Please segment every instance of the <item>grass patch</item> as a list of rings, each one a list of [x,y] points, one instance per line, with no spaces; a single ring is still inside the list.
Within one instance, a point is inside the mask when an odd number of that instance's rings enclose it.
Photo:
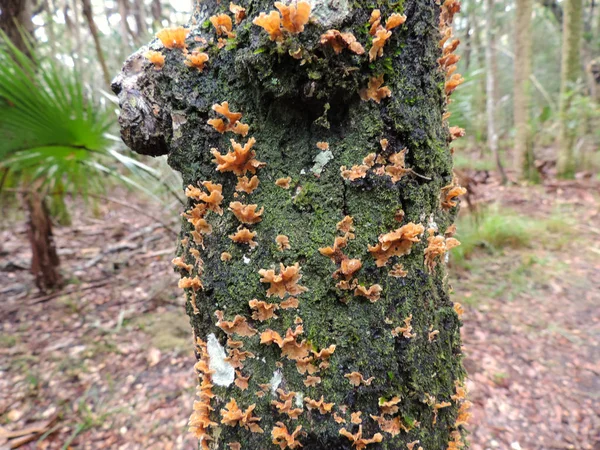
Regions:
[[[548,249],[557,250],[571,240],[572,230],[572,225],[564,213],[556,213],[547,219],[542,219],[527,217],[510,210],[500,210],[496,205],[483,211],[476,220],[474,216],[461,216],[457,222],[457,238],[462,245],[452,250],[453,262],[458,265],[467,268],[471,265],[469,260],[474,258],[475,253],[480,251],[493,255],[507,248],[516,249],[537,246]]]
[[[454,167],[458,169],[465,169],[494,171],[496,168],[495,164],[491,157],[480,158],[473,154],[466,154],[457,152],[454,156]]]

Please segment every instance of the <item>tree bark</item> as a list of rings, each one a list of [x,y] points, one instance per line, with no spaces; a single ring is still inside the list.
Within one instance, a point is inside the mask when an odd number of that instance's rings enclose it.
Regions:
[[[111,82],[111,78],[104,55],[99,37],[98,29],[97,28],[94,19],[92,7],[90,0],[82,0],[82,10],[88,24],[89,29],[93,39],[99,64],[100,64],[103,74],[104,80],[107,86],[110,86]]]
[[[22,52],[29,55],[29,49],[23,34],[31,34],[33,31],[33,24],[31,18],[31,2],[28,0],[0,0],[0,29],[5,32],[10,41]]]
[[[27,231],[32,253],[31,266],[30,270],[34,276],[36,285],[41,291],[46,292],[61,287],[62,283],[62,278],[59,271],[60,261],[54,243],[51,220],[46,205],[42,196],[34,191],[28,191],[24,196],[24,200],[28,214],[28,224]]]
[[[531,60],[531,28],[532,0],[516,0],[515,45],[514,72],[514,88],[513,92],[515,139],[515,168],[520,178],[534,181],[538,176],[535,165],[530,125],[531,94],[530,90]]]
[[[557,167],[557,173],[559,177],[568,178],[574,177],[576,165],[574,154],[575,134],[574,130],[570,129],[568,116],[570,105],[571,94],[576,87],[575,85],[581,72],[581,41],[583,29],[583,0],[566,0],[564,8],[561,72],[560,110],[559,149]]]
[[[502,184],[506,184],[507,178],[499,155],[497,127],[496,106],[498,97],[497,90],[497,72],[498,74],[497,62],[494,13],[494,0],[486,0],[485,4],[486,22],[486,46],[485,50],[486,68],[486,87],[487,133],[487,140],[488,146],[491,151],[496,163],[497,168],[502,180]]]
[[[365,29],[372,11],[369,1],[316,2],[311,21],[300,34],[284,33],[282,41],[274,42],[251,20],[274,8],[269,0],[241,2],[249,16],[232,30],[237,36],[219,49],[214,27],[202,27],[213,13],[226,13],[228,5],[210,0],[197,2],[187,40],[190,50],[198,46],[211,57],[202,72],[186,66],[182,49],[165,49],[156,39],[149,46],[165,55],[165,66],[158,70],[144,58],[146,47],[130,57],[112,87],[122,103],[120,121],[124,141],[136,152],[153,155],[168,154],[169,164],[181,173],[190,198],[186,210],[196,209],[211,226],[197,235],[201,217],[183,219],[178,264],[194,334],[198,341],[199,371],[206,383],[196,413],[207,403],[207,391],[211,391],[208,431],[201,448],[228,449],[228,444],[239,442],[243,449],[271,449],[278,422],[283,422],[291,434],[300,425],[297,437],[305,450],[351,450],[353,440],[340,434],[341,428],[369,439],[382,432],[383,442],[368,444],[368,449],[403,450],[416,439],[424,449],[444,449],[460,438],[466,407],[460,388],[464,375],[461,358],[459,307],[449,299],[444,256],[426,263],[425,250],[434,248],[425,230],[405,256],[395,256],[383,267],[376,266],[375,246],[400,227],[431,229],[437,243],[443,243],[458,210],[445,195],[453,181],[449,128],[442,118],[447,102],[440,65],[440,6],[429,0],[406,1],[404,12],[393,2],[379,2],[384,20],[394,12],[406,13],[408,21],[393,30],[381,57],[369,63],[370,37]],[[217,170],[214,154],[230,152],[230,138],[244,144],[254,138],[260,185],[249,194],[236,189],[240,180],[231,172]],[[210,106],[227,101],[251,129],[246,139],[229,132],[220,134],[206,121],[220,117]],[[255,233],[256,248],[231,240],[241,224],[233,213],[235,202],[258,205],[259,219],[245,227]],[[345,49],[337,55],[330,46],[320,44],[321,35],[331,28],[352,32],[367,50],[361,57]],[[244,418],[225,420],[233,398],[245,413],[252,404],[263,433],[251,432]],[[379,102],[362,100],[358,92],[379,75],[392,94]],[[302,410],[295,421],[277,409],[272,402],[283,402],[281,392],[290,393],[291,408]],[[406,147],[406,169],[399,181],[381,173],[392,168]],[[194,190],[212,186],[208,182],[222,185],[222,215],[218,212],[216,192],[210,199]],[[313,357],[302,362],[321,380],[307,378],[296,361],[282,356],[288,351]],[[253,299],[274,304],[277,316],[261,322],[261,307],[248,305]],[[358,176],[354,181],[341,177],[341,166],[353,167]],[[302,278],[294,278],[289,268],[281,285],[280,267],[298,267]],[[368,381],[354,387],[347,376],[358,371]],[[358,284],[365,289],[378,285],[382,292],[365,299]],[[323,398],[332,410],[314,408],[314,401]],[[362,425],[351,424],[351,414],[361,411]],[[351,260],[361,260],[359,271],[347,272]],[[399,404],[382,411],[382,403],[400,398]],[[289,237],[289,248],[277,243],[279,234]],[[322,254],[338,239],[331,258]],[[354,229],[339,223],[351,215]],[[336,346],[328,360],[320,350]],[[267,330],[289,337],[286,344]],[[242,377],[249,377],[249,388],[242,390]],[[391,269],[401,263],[407,275]],[[380,156],[373,166],[368,155]],[[276,341],[267,346],[269,334]]]

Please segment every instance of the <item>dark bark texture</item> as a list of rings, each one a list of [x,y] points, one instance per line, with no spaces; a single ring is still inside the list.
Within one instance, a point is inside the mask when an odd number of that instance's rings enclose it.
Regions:
[[[351,440],[339,434],[341,428],[357,433],[358,425],[350,423],[350,414],[361,410],[363,437],[383,433],[383,442],[369,444],[367,449],[407,449],[406,444],[419,440],[424,450],[446,449],[453,433],[460,403],[451,398],[465,375],[461,362],[460,320],[449,297],[443,256],[431,273],[425,265],[426,232],[407,255],[393,258],[385,267],[377,267],[368,247],[376,244],[380,236],[410,222],[445,233],[453,222],[458,208],[443,209],[440,205],[441,190],[453,181],[449,128],[442,118],[446,103],[443,71],[439,68],[440,6],[433,0],[380,1],[377,5],[384,19],[395,13],[407,14],[407,22],[394,30],[381,57],[369,63],[369,18],[375,3],[360,1],[313,2],[312,19],[301,34],[285,34],[282,42],[272,42],[265,31],[251,22],[260,13],[275,9],[265,0],[240,1],[248,17],[232,29],[237,34],[220,48],[209,15],[228,12],[229,2],[199,1],[189,25],[188,49],[201,48],[211,57],[202,72],[186,66],[182,49],[166,49],[155,39],[148,47],[165,55],[165,66],[158,70],[143,57],[147,46],[129,58],[112,87],[120,97],[122,138],[136,152],[157,156],[168,153],[168,163],[182,174],[185,186],[209,181],[223,185],[223,215],[209,212],[206,218],[213,232],[204,236],[204,248],[191,239],[192,224],[182,219],[182,238],[188,238],[177,252],[184,262],[194,266],[190,274],[184,269],[181,276],[199,276],[204,286],[196,295],[197,314],[189,291],[187,306],[195,336],[205,341],[212,333],[226,350],[227,335],[216,324],[215,310],[223,311],[226,322],[238,315],[244,316],[259,333],[251,337],[231,336],[256,356],[245,360],[241,374],[250,376],[248,389],[243,391],[233,384],[221,386],[213,380],[212,418],[210,449],[228,449],[227,443],[240,442],[242,449],[274,449],[271,432],[277,422],[283,422],[291,432],[299,425],[303,426],[298,438],[305,450],[353,449]],[[260,334],[270,328],[283,336],[288,328],[294,329],[296,317],[302,318],[304,331],[297,340],[305,339],[317,351],[335,344],[329,367],[320,370],[321,383],[308,388],[294,361],[282,357],[278,345],[260,345]],[[265,296],[270,284],[260,281],[259,269],[279,269],[280,262],[289,267],[299,262],[303,276],[299,284],[309,289],[298,296],[298,309],[278,309],[276,317],[263,322],[252,319],[248,301],[255,299],[279,304],[280,298]],[[347,216],[353,216],[355,237],[342,252],[363,262],[355,277],[365,287],[379,284],[383,289],[376,303],[337,287],[332,275],[339,267],[318,249],[334,245],[337,223]],[[238,180],[232,172],[218,172],[210,149],[217,148],[223,155],[231,150],[230,139],[245,143],[250,136],[256,138],[256,159],[267,164],[256,171],[261,183],[252,194],[234,191]],[[370,170],[365,177],[352,182],[341,177],[340,167],[358,165],[370,152],[387,157],[407,147],[406,166],[421,176],[409,173],[397,183]],[[230,240],[240,223],[227,207],[233,200],[265,208],[260,222],[246,227],[256,232],[256,249]],[[247,137],[217,132],[206,121],[217,116],[210,106],[226,101],[244,116],[241,121],[251,126]],[[242,410],[255,403],[263,434],[221,424],[221,409],[234,397]],[[330,46],[320,45],[320,36],[329,29],[352,32],[367,51],[359,57],[347,49],[336,55]],[[287,392],[297,392],[303,413],[294,421],[270,404],[279,397],[270,390],[263,396],[255,394],[268,382]],[[398,419],[408,431],[383,432],[371,415],[381,416],[380,403],[400,396],[399,411],[385,418]],[[361,100],[359,93],[373,76],[382,76],[393,94],[379,103]],[[335,404],[331,413],[323,414],[302,404],[302,398],[321,399]],[[393,336],[391,331],[412,314],[413,337]],[[355,371],[374,379],[370,385],[352,386],[344,375]],[[388,275],[394,263],[401,263],[409,275],[399,279]],[[280,252],[275,240],[277,235],[288,235],[291,248]],[[197,247],[204,263],[201,271],[189,250]],[[281,177],[292,177],[290,190],[274,184]],[[315,144],[328,141],[331,154],[321,151]],[[333,412],[346,420],[345,425],[335,422]],[[389,140],[387,150],[382,150],[380,139]],[[221,261],[223,251],[232,256],[230,261]],[[399,224],[398,210],[405,211]],[[444,401],[451,405],[436,409]],[[440,333],[429,339],[431,330]]]

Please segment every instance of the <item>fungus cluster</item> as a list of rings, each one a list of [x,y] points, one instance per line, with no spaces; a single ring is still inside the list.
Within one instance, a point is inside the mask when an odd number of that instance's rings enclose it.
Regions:
[[[287,267],[280,263],[280,270],[278,275],[273,269],[260,269],[259,273],[261,276],[260,281],[264,283],[269,283],[270,285],[267,291],[267,298],[275,295],[282,299],[288,294],[291,295],[298,295],[308,290],[307,288],[298,284],[301,278],[299,263]]]
[[[429,229],[428,232],[429,236],[428,239],[428,245],[424,251],[425,259],[425,263],[429,271],[432,272],[440,258],[444,255],[451,249],[460,245],[460,242],[454,238],[447,238],[442,235],[435,235],[435,229]]]
[[[457,198],[467,193],[467,190],[463,187],[452,184],[442,188],[442,195],[441,204],[442,208],[447,210],[457,206]]]
[[[363,375],[360,373],[355,371],[344,375],[344,377],[348,379],[351,385],[355,387],[357,387],[361,385],[370,386],[375,377],[371,377],[367,379],[364,379]]]
[[[384,74],[377,76],[369,78],[368,86],[359,92],[361,99],[365,101],[372,100],[379,104],[383,98],[392,96],[391,90],[386,86],[382,86],[384,82]]]
[[[332,28],[320,36],[320,43],[324,45],[330,45],[336,54],[340,54],[345,47],[357,55],[361,55],[365,52],[364,48],[352,33],[348,32],[341,32]]]
[[[298,436],[303,426],[297,426],[294,432],[290,433],[285,425],[281,422],[277,422],[275,426],[272,431],[272,443],[279,446],[281,450],[288,448],[295,449],[303,446],[297,439]]]
[[[359,428],[357,432],[353,434],[348,431],[344,428],[340,429],[339,434],[349,439],[352,443],[352,447],[358,450],[362,450],[366,448],[367,445],[382,442],[383,437],[380,433],[376,433],[373,437],[367,439],[362,437],[362,425],[359,425]]]
[[[296,392],[290,392],[286,393],[283,389],[277,389],[280,401],[275,400],[271,402],[271,405],[275,407],[280,414],[286,414],[290,419],[295,420],[299,417],[303,410],[302,408],[293,408],[293,402],[296,397]]]
[[[218,310],[214,313],[218,320],[216,326],[222,329],[227,335],[235,334],[246,337],[250,337],[257,334],[257,330],[253,328],[247,323],[247,319],[240,315],[236,315],[233,321],[225,321],[223,311]]]
[[[217,131],[222,134],[229,131],[244,137],[248,134],[249,126],[238,121],[242,118],[242,114],[230,111],[229,107],[229,103],[226,101],[221,104],[216,104],[212,105],[212,109],[219,114],[225,117],[226,121],[220,118],[209,119],[207,123],[213,127]]]
[[[217,170],[220,172],[233,172],[235,175],[242,176],[249,172],[254,175],[259,167],[264,167],[265,163],[255,160],[256,152],[252,148],[256,142],[255,138],[251,137],[244,146],[238,143],[233,139],[230,140],[233,151],[228,152],[227,154],[223,155],[216,149],[212,149],[211,152],[216,159],[212,161],[217,164]]]
[[[416,335],[412,333],[413,328],[411,324],[412,318],[412,313],[406,318],[404,320],[404,326],[395,327],[392,331],[392,336],[396,337],[401,335],[405,338],[409,339],[416,336]]]
[[[165,28],[157,32],[156,36],[166,48],[171,49],[178,48],[183,50],[186,46],[185,41],[190,30],[182,27],[173,27],[171,28]]]
[[[383,47],[392,34],[391,30],[403,24],[406,20],[406,16],[394,13],[388,18],[384,27],[381,23],[382,19],[380,10],[376,9],[372,11],[369,23],[370,26],[369,35],[374,36],[371,49],[370,49],[369,54],[370,62],[379,57],[383,56]]]
[[[420,242],[419,236],[424,233],[424,227],[420,224],[416,224],[411,222],[391,232],[379,236],[377,245],[369,246],[368,250],[375,259],[377,267],[384,267],[393,256],[402,256],[410,254],[413,243]]]
[[[278,11],[271,10],[268,14],[262,12],[253,21],[254,24],[264,29],[269,35],[270,41],[282,40],[284,31],[294,34],[300,33],[304,30],[304,26],[308,23],[312,6],[307,1],[300,1],[294,4],[286,5],[280,2],[275,2],[274,5]]]
[[[239,426],[248,430],[254,433],[262,433],[264,432],[258,424],[261,418],[254,416],[253,412],[256,406],[255,404],[250,405],[245,411],[240,409],[235,399],[231,398],[229,402],[226,404],[224,409],[221,409],[220,413],[222,417],[221,423],[232,427]]]
[[[157,51],[153,51],[151,50],[147,52],[144,55],[154,66],[156,70],[157,70],[161,69],[164,65],[165,61],[165,58],[163,54]]]
[[[212,392],[211,376],[213,372],[209,367],[209,357],[206,343],[197,337],[196,342],[197,351],[200,357],[194,368],[199,376],[201,381],[197,388],[197,392],[198,400],[194,402],[193,411],[188,424],[190,433],[200,440],[200,445],[202,450],[209,450],[209,442],[213,440],[208,431],[209,427],[216,427],[218,424],[210,420],[210,412],[214,410],[210,405],[211,399],[215,396]]]
[[[293,332],[290,327],[283,338],[275,331],[268,329],[260,334],[260,343],[266,345],[276,344],[281,350],[281,356],[286,357],[291,360],[297,361],[307,357],[309,355],[310,345],[306,340],[297,341],[298,336],[303,333],[303,327],[299,324]]]

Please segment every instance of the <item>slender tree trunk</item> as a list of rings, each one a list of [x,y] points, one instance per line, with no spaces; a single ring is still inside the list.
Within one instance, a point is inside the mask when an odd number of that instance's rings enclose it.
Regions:
[[[153,21],[153,27],[156,31],[157,30],[161,28],[162,18],[162,8],[160,0],[152,0],[151,6],[151,10]]]
[[[428,449],[462,448],[461,435],[468,405],[463,396],[459,308],[449,299],[444,252],[457,243],[449,237],[457,211],[449,140],[462,132],[449,129],[443,118],[447,102],[445,91],[452,91],[460,76],[445,79],[441,67],[440,30],[432,24],[440,15],[440,6],[430,0],[404,2],[407,22],[393,29],[381,55],[370,62],[371,39],[364,31],[372,12],[372,2],[363,0],[333,6],[319,1],[303,33],[284,33],[280,42],[270,41],[265,31],[251,21],[274,7],[271,0],[243,3],[250,15],[230,31],[238,35],[231,49],[219,48],[214,28],[201,26],[210,15],[227,10],[216,0],[197,2],[187,42],[191,49],[202,45],[210,58],[201,72],[185,65],[183,49],[163,49],[157,41],[151,44],[165,56],[165,66],[158,70],[144,58],[144,49],[131,56],[112,87],[120,97],[122,137],[137,152],[154,155],[168,154],[169,165],[182,173],[189,201],[176,265],[181,273],[200,361],[196,367],[202,380],[190,427],[205,448],[268,449],[283,441],[282,448],[300,448],[293,442],[301,442],[303,450],[348,450],[355,448],[405,450],[409,443]],[[354,35],[367,51],[360,56],[343,47],[337,55],[322,35],[336,26]],[[383,26],[399,3],[383,0],[378,3],[383,18],[379,36],[387,34]],[[454,2],[448,0],[443,7],[444,29]],[[352,39],[339,40],[330,32],[337,45],[349,45]],[[244,116],[240,119],[230,115],[223,104]],[[215,109],[234,117],[230,123]]]
[[[60,261],[54,244],[51,220],[46,205],[42,196],[38,193],[34,191],[30,191],[24,195],[24,200],[28,214],[28,237],[32,251],[31,272],[34,276],[36,285],[41,291],[47,291],[59,288],[62,284],[62,278],[59,271]]]
[[[133,14],[136,24],[136,36],[138,42],[142,42],[146,37],[147,33],[146,18],[146,14],[144,0],[134,0],[134,7]]]
[[[99,37],[98,29],[97,28],[94,19],[92,7],[90,0],[82,0],[82,10],[88,24],[89,29],[93,39],[99,64],[100,64],[103,74],[104,80],[107,86],[110,86],[111,78],[106,62]]]
[[[564,8],[562,56],[561,67],[560,116],[559,144],[557,168],[558,177],[571,178],[575,175],[576,163],[574,155],[575,135],[575,130],[570,129],[568,116],[570,99],[576,83],[581,73],[581,42],[583,27],[582,20],[583,5],[582,0],[566,0]]]
[[[514,78],[514,89],[513,93],[515,138],[515,167],[520,179],[535,180],[538,176],[536,171],[530,125],[530,112],[531,104],[530,79],[532,62],[531,49],[532,45],[531,32],[532,0],[516,0]]]
[[[31,4],[30,0],[0,0],[0,29],[5,32],[12,43],[21,51],[26,54],[30,53],[26,42],[24,38],[23,32],[31,34],[33,30],[33,24],[31,18]]]
[[[74,47],[74,54],[76,66],[80,71],[81,67],[82,57],[83,39],[81,31],[81,24],[79,10],[79,5],[78,0],[72,0],[71,8],[73,13],[73,19],[72,26],[73,24]]]
[[[487,138],[488,146],[496,162],[497,168],[502,180],[502,184],[506,184],[507,179],[500,157],[498,145],[496,106],[498,97],[497,90],[497,72],[498,74],[497,62],[494,13],[494,0],[485,0],[486,24],[486,46],[485,50],[486,68],[486,88],[487,122]]]
[[[119,13],[121,19],[119,24],[122,43],[122,48],[125,55],[130,51],[129,39],[132,34],[129,29],[129,26],[127,20],[129,12],[125,0],[117,0],[117,4]]]
[[[477,88],[481,94],[476,96],[475,107],[476,115],[477,119],[476,124],[476,140],[479,142],[483,141],[486,133],[486,103],[485,99],[486,83],[484,78],[481,76]],[[473,33],[472,41],[473,47],[473,57],[476,58],[478,67],[485,68],[485,50],[482,42],[481,19],[481,15],[479,11],[473,10],[470,16],[472,25]],[[485,149],[482,145],[480,153],[482,157]],[[473,3],[473,9],[474,9],[478,6]]]

